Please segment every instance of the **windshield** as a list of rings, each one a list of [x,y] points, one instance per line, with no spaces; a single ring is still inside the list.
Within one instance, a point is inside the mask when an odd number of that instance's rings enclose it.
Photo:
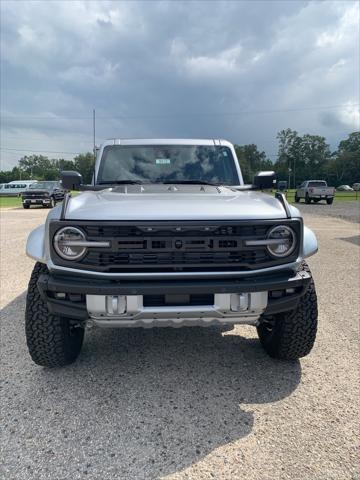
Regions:
[[[53,187],[56,183],[57,182],[40,182],[32,184],[28,187],[31,189],[48,189]]]
[[[239,185],[239,179],[231,150],[227,147],[213,146],[180,145],[164,146],[115,146],[105,146],[98,174],[97,183],[108,183],[126,181],[135,181],[147,183],[178,182],[204,182],[228,185]]]
[[[311,187],[326,187],[327,185],[328,184],[324,181],[311,181],[308,186]]]

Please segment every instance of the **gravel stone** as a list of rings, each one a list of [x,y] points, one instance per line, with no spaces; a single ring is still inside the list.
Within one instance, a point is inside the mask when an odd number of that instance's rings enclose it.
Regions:
[[[343,201],[337,202],[336,200],[332,205],[328,205],[323,202],[307,204],[303,203],[293,203],[303,214],[307,214],[319,216],[327,216],[331,217],[340,218],[353,222],[360,223],[360,201]]]

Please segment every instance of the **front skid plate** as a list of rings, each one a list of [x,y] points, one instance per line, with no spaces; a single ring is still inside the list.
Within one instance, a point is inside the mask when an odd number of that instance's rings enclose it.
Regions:
[[[110,295],[86,295],[86,303],[88,314],[95,324],[102,326],[120,327],[139,326],[160,326],[165,325],[180,326],[184,324],[234,323],[246,323],[255,324],[266,308],[268,299],[267,291],[239,294],[215,294],[212,305],[187,305],[178,306],[174,305],[158,306],[144,306],[143,295],[116,296]]]

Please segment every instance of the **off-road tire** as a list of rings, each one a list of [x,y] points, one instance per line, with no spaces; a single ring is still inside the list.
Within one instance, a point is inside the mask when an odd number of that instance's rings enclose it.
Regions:
[[[29,209],[30,207],[30,205],[24,204],[23,205],[24,210],[25,209]]]
[[[71,320],[50,314],[47,307],[46,303],[40,295],[37,285],[37,282],[40,275],[48,272],[46,265],[40,263],[36,263],[29,282],[26,302],[25,325],[27,345],[32,360],[38,365],[46,367],[60,367],[73,363],[80,353],[83,341],[84,333],[84,329],[71,322]]]
[[[332,198],[327,198],[326,201],[327,204],[330,205],[332,204],[334,199]]]
[[[308,204],[312,203],[311,202],[311,200],[307,192],[305,198],[305,203]]]
[[[317,298],[313,278],[310,283],[305,294],[302,296],[296,309],[289,312],[281,313],[269,317],[264,316],[260,318],[261,323],[257,328],[259,338],[262,345],[265,350],[271,357],[286,360],[295,360],[305,356],[310,353],[315,341],[317,329],[317,319],[318,315],[317,304]],[[307,264],[303,262],[301,269],[311,273]]]

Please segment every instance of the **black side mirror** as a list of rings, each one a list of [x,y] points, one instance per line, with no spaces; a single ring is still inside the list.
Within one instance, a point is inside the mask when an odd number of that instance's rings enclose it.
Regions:
[[[82,176],[79,172],[73,171],[62,171],[61,174],[61,179],[62,187],[67,190],[77,190],[82,184]]]
[[[271,189],[275,186],[276,182],[276,176],[274,171],[264,171],[257,173],[254,178],[253,185],[257,188],[262,190],[265,189]]]

